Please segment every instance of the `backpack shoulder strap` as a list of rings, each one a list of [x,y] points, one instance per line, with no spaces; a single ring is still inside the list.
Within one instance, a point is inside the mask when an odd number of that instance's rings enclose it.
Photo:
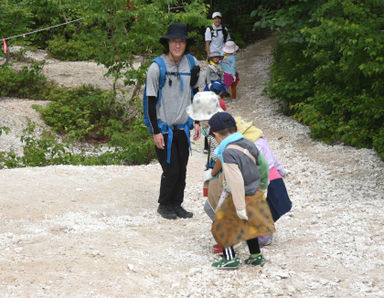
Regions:
[[[208,28],[210,29],[211,35],[211,39],[212,39],[214,32],[213,26],[209,26]]]
[[[185,55],[187,56],[191,71],[192,69],[195,65],[196,64],[195,61],[194,56],[193,56],[190,54]]]
[[[246,155],[256,164],[257,164],[256,158],[248,151],[249,150],[241,147],[241,146],[233,144],[231,144],[226,147],[230,149],[235,149],[239,151],[240,151]]]
[[[187,56],[190,67],[191,73],[191,78],[192,76],[192,67],[193,69],[196,64],[194,56],[193,56],[190,54],[185,55]],[[191,89],[191,98],[195,97],[194,96],[194,92],[192,87]]]
[[[152,60],[152,61],[156,63],[158,66],[160,71],[159,82],[158,101],[160,107],[161,105],[162,89],[164,86],[166,79],[166,65],[164,59],[160,56],[159,56]]]
[[[159,66],[160,74],[160,88],[162,88],[163,87],[165,83],[166,69],[166,65],[164,59],[160,56],[159,56],[152,60]]]
[[[223,24],[222,26],[222,30],[224,39],[224,44],[227,40],[228,36],[228,30]]]

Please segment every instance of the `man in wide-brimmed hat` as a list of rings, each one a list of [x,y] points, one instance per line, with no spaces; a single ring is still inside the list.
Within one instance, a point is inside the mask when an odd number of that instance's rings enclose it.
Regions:
[[[161,88],[160,84],[161,66],[155,60],[148,69],[147,75],[146,92],[148,100],[148,112],[157,156],[163,171],[160,188],[158,213],[166,219],[189,218],[193,216],[192,212],[186,211],[182,206],[186,181],[186,169],[188,161],[190,144],[190,130],[194,128],[194,140],[198,139],[201,134],[200,124],[194,123],[185,110],[191,103],[193,91],[197,92],[202,80],[199,75],[200,69],[197,65],[197,60],[193,56],[185,54],[193,41],[189,36],[186,25],[179,23],[173,23],[168,27],[167,34],[159,39],[164,48],[164,54],[160,56],[162,65],[166,68],[165,77],[165,83]]]

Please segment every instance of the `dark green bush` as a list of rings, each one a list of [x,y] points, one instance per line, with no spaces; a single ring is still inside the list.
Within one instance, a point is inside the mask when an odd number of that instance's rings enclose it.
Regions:
[[[84,152],[78,153],[73,152],[71,144],[68,140],[60,141],[51,133],[44,130],[38,137],[34,136],[35,124],[30,123],[21,139],[24,145],[22,156],[17,156],[13,151],[9,152],[0,152],[0,169],[4,168],[27,167],[69,164],[76,165],[132,165],[149,163],[155,156],[153,143],[149,137],[145,127],[137,122],[135,129],[136,133],[123,135],[126,142],[123,147],[110,148],[109,152],[101,153],[96,151],[90,155]],[[8,132],[9,128],[0,127],[0,136],[2,131]]]
[[[68,136],[75,140],[86,141],[94,143],[109,143],[110,146],[116,147],[113,156],[108,154],[99,158],[107,160],[112,157],[120,163],[137,164],[149,162],[154,156],[154,148],[152,138],[148,133],[147,129],[143,124],[141,118],[133,118],[126,120],[125,113],[126,107],[116,101],[113,94],[96,89],[90,86],[84,86],[74,89],[66,89],[61,93],[55,94],[51,99],[52,101],[46,107],[36,106],[46,123],[52,127],[55,131]],[[132,109],[137,108],[133,106]]]
[[[77,39],[66,40],[63,36],[57,34],[52,40],[47,41],[47,45],[48,45],[46,49],[50,54],[54,58],[62,60],[77,61],[81,61],[90,60],[95,58],[95,52],[93,49],[97,46],[101,46],[89,41],[85,41]]]
[[[83,86],[78,88],[70,89],[63,88],[60,92],[51,95],[51,102],[45,107],[36,107],[42,115],[45,122],[49,125],[56,131],[60,133],[67,134],[77,140],[83,140],[92,133],[96,139],[97,137],[104,138],[103,131],[110,117],[115,117],[114,113],[119,114],[118,106],[114,104],[114,97],[110,94],[101,91],[96,89],[91,86]]]
[[[53,164],[134,164],[147,163],[155,157],[152,137],[148,134],[147,129],[142,123],[140,116],[126,117],[126,109],[139,109],[139,102],[128,107],[116,102],[115,96],[111,93],[102,91],[90,86],[84,86],[72,89],[56,86],[48,81],[40,72],[42,66],[38,64],[18,72],[8,67],[0,67],[0,95],[52,101],[45,107],[39,106],[34,106],[42,115],[45,121],[55,131],[74,140],[87,141],[98,144],[108,142],[111,147],[112,152],[94,156],[87,156],[80,154],[74,154],[68,151],[69,145],[64,145],[58,142],[52,134],[46,132],[38,138],[32,136],[32,127],[27,130],[23,140],[26,144],[23,157],[19,158],[12,152],[7,153],[2,152],[0,158],[3,162],[3,167],[34,166]],[[0,127],[0,134],[10,130],[5,127]]]
[[[23,67],[21,71],[16,71],[9,67],[5,66],[0,66],[0,96],[10,96],[24,98],[28,97],[29,98],[37,100],[47,100],[47,95],[53,87],[54,89],[54,85],[46,80],[46,79],[41,73],[42,64],[38,63],[34,63],[29,67]]]
[[[384,125],[384,86],[383,82],[384,70],[384,3],[379,1],[323,0],[314,2],[308,0],[294,1],[281,1],[282,7],[277,11],[259,9],[253,15],[261,17],[256,26],[279,30],[278,45],[274,53],[275,60],[271,70],[272,78],[268,92],[273,97],[286,102],[288,113],[298,120],[310,126],[312,135],[329,143],[340,142],[358,147],[375,148],[382,158],[384,149],[383,129]]]

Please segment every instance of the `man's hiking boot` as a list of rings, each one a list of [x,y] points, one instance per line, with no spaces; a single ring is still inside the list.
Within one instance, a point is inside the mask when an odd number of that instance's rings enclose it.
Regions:
[[[212,267],[217,267],[215,268],[222,269],[231,270],[236,269],[238,268],[240,264],[240,260],[239,258],[235,258],[231,260],[226,260],[228,259],[224,258],[219,261],[212,264]]]
[[[169,206],[163,205],[159,205],[157,211],[163,218],[168,219],[177,219],[177,215],[174,209]]]
[[[251,255],[243,262],[246,264],[256,266],[262,266],[264,265],[266,261],[262,254],[260,254],[256,257],[254,257]]]
[[[193,213],[185,210],[182,206],[175,206],[174,209],[175,214],[179,217],[182,218],[191,218],[193,217]]]

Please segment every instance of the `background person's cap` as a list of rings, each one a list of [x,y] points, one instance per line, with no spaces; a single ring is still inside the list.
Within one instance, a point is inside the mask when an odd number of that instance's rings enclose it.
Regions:
[[[216,18],[217,17],[222,18],[222,16],[220,12],[214,12],[212,15],[212,19]]]
[[[214,51],[210,53],[209,58],[218,57],[222,58],[224,56],[218,51]]]

